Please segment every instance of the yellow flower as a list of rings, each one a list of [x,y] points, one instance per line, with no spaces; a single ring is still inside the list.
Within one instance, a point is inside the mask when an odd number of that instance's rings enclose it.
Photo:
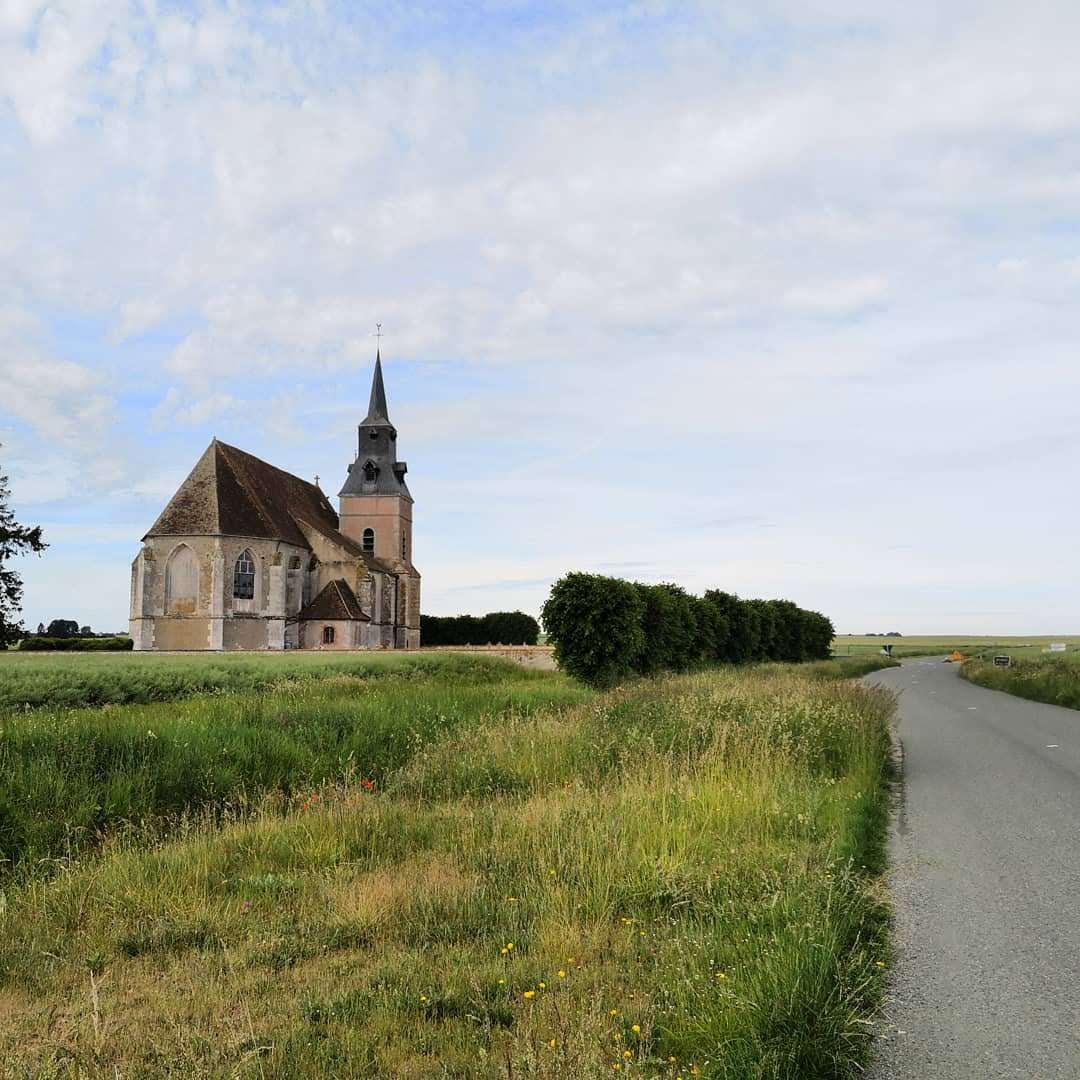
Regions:
[[[613,1008],[609,1011],[609,1015],[613,1016],[617,1016],[618,1014],[618,1010]]]
[[[635,1034],[639,1034],[641,1030],[640,1025],[635,1024],[630,1028]]]
[[[507,943],[505,947],[506,951],[512,951],[515,947],[513,943]]]
[[[875,965],[879,968],[883,968],[887,967],[885,963],[881,961],[877,961]]]
[[[503,947],[500,951],[500,955],[508,955],[509,950],[505,947]]]
[[[624,1050],[623,1055],[624,1059],[629,1059],[633,1056],[631,1050]]]
[[[514,896],[507,896],[507,898],[506,898],[508,902],[516,902],[518,898]]]
[[[429,999],[425,996],[421,996],[420,1001],[424,1003],[426,1003]]]
[[[550,1048],[554,1049],[556,1046],[556,1041],[554,1038],[550,1040],[548,1044]]]
[[[570,956],[571,957],[567,957],[567,963],[569,964],[573,964],[576,962],[574,957]]]
[[[498,984],[501,985],[505,985],[506,981],[505,977],[498,980]]]
[[[523,997],[527,1000],[532,999],[535,995],[536,992],[532,990],[528,990],[523,993]]]
[[[620,1071],[622,1066],[618,1063],[613,1063],[612,1067],[614,1071]]]
[[[668,1062],[673,1064],[676,1063],[677,1058],[673,1056],[669,1056],[668,1061]]]
[[[566,971],[560,969],[557,974],[559,978],[566,978]]]
[[[546,989],[546,983],[541,981],[538,985],[539,989]]]

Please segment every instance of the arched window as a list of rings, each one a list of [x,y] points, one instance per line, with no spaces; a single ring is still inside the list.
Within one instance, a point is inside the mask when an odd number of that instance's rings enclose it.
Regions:
[[[197,557],[192,549],[182,543],[170,555],[166,565],[165,580],[165,604],[166,614],[194,614],[197,606],[199,587],[199,570]]]
[[[335,640],[335,628],[332,626],[325,626],[323,630],[323,644],[333,644]]]
[[[362,550],[366,553],[374,553],[375,547],[375,534],[373,528],[367,528],[363,530],[362,539]]]
[[[364,480],[369,483],[373,483],[378,478],[378,467],[370,460],[365,463],[363,468]]]
[[[237,559],[234,569],[234,579],[233,596],[237,599],[253,599],[255,594],[255,558],[249,550],[245,550]]]

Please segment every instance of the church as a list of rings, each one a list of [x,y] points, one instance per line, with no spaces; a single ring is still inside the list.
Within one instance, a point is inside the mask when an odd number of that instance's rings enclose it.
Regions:
[[[136,651],[182,651],[415,649],[420,645],[420,577],[412,562],[413,500],[405,481],[406,464],[397,460],[397,432],[389,418],[380,357],[377,353],[368,413],[359,427],[359,446],[340,493],[337,513],[317,482],[312,484],[215,438],[144,538],[132,566],[130,630]]]

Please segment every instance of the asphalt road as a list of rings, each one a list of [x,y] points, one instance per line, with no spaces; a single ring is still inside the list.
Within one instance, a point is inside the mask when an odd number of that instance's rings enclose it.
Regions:
[[[1033,703],[959,680],[956,667],[936,660],[914,660],[866,679],[899,691],[898,732],[903,747],[903,783],[890,844],[897,948],[872,1077],[878,1080],[951,1080],[955,1078],[1049,1080],[1080,1077],[1080,712]]]

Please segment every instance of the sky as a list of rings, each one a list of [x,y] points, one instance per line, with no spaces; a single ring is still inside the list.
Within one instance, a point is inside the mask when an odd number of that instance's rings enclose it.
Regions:
[[[0,6],[0,469],[9,473],[18,519],[45,527],[48,553],[21,561],[26,623],[69,617],[106,631],[126,627],[130,566],[144,534],[214,435],[337,493],[355,453],[380,323],[388,396],[415,501],[415,555],[428,614],[540,609],[553,580],[573,568],[792,601],[829,614],[840,632],[1080,634],[1080,577],[1075,572],[1080,444],[1080,64],[1080,5],[1062,2],[778,0],[691,2],[212,0],[5,0]]]

